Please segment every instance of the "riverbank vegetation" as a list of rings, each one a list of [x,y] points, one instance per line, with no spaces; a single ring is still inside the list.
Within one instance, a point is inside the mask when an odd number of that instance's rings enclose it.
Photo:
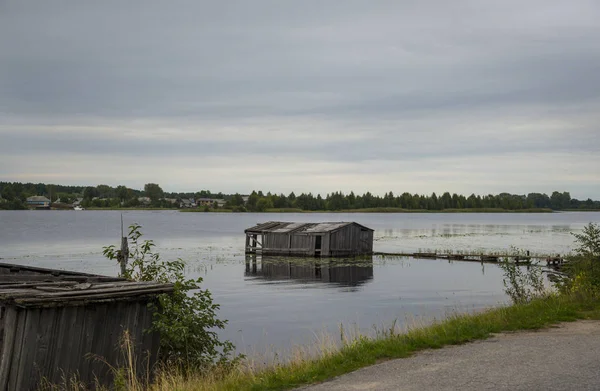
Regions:
[[[371,336],[348,333],[342,326],[338,337],[321,338],[315,349],[299,348],[288,360],[267,364],[253,361],[249,358],[222,358],[208,362],[204,360],[200,366],[179,361],[177,365],[166,365],[158,368],[153,382],[140,380],[129,367],[115,369],[118,389],[127,390],[181,391],[192,390],[285,390],[308,384],[320,382],[386,360],[408,357],[412,354],[425,349],[434,349],[489,338],[495,333],[538,329],[562,322],[583,319],[600,319],[600,226],[591,223],[579,234],[574,234],[575,244],[574,254],[559,272],[553,289],[547,289],[542,280],[541,268],[537,266],[521,267],[507,260],[503,263],[506,291],[514,303],[470,314],[449,313],[446,318],[423,324],[416,322],[400,328],[397,324],[375,329]],[[84,389],[75,382],[64,385],[64,389]],[[172,313],[173,318],[178,319],[177,313]]]
[[[345,212],[381,213],[402,212],[510,212],[514,211],[529,212],[542,212],[564,210],[573,210],[600,211],[600,201],[573,199],[568,191],[555,191],[550,195],[540,193],[518,194],[505,193],[481,195],[472,194],[467,196],[449,192],[433,193],[428,195],[405,192],[390,192],[380,195],[367,192],[361,195],[353,193],[334,192],[325,195],[306,193],[297,195],[293,192],[287,195],[253,190],[249,195],[216,193],[206,190],[191,192],[165,192],[159,184],[151,183],[146,184],[143,189],[132,189],[123,185],[115,187],[106,185],[88,186],[68,186],[38,183],[0,182],[0,209],[27,209],[27,198],[31,196],[46,196],[53,204],[68,205],[79,204],[85,208],[108,209],[132,208],[139,209],[180,209],[208,212],[226,210],[236,212]]]
[[[465,315],[451,314],[444,320],[435,321],[427,326],[416,324],[403,329],[394,327],[379,330],[377,337],[366,337],[346,338],[338,350],[332,345],[322,345],[319,357],[311,356],[300,350],[290,362],[270,366],[265,368],[251,363],[242,363],[232,371],[226,372],[217,371],[204,374],[198,373],[187,377],[168,371],[159,373],[156,382],[148,388],[156,391],[177,390],[286,390],[308,384],[317,383],[386,360],[405,358],[421,350],[439,348],[489,338],[495,333],[539,329],[561,322],[582,319],[600,319],[600,306],[597,299],[555,295],[544,298],[536,299],[528,303],[503,307],[476,314]]]
[[[341,333],[342,342],[338,343],[324,339],[317,343],[316,356],[313,350],[298,348],[290,360],[266,366],[249,360],[242,360],[237,365],[224,367],[217,365],[206,371],[182,371],[178,368],[164,368],[156,373],[155,380],[151,383],[137,379],[134,373],[126,368],[117,370],[121,390],[180,391],[223,390],[289,390],[300,386],[321,382],[352,371],[387,360],[407,357],[419,351],[466,343],[491,337],[496,333],[540,329],[561,322],[583,319],[600,319],[600,302],[598,297],[573,293],[560,295],[556,294],[534,299],[530,302],[497,308],[474,314],[449,314],[444,320],[435,320],[427,325],[416,323],[402,328],[394,326],[378,329],[373,337],[360,336],[348,337]],[[68,384],[66,389],[80,389]]]
[[[213,303],[210,291],[201,289],[202,278],[188,279],[184,276],[185,262],[180,259],[170,261],[162,259],[159,253],[154,251],[155,245],[152,240],[144,240],[140,225],[134,224],[129,227],[128,240],[131,244],[130,259],[120,276],[135,281],[152,281],[175,284],[172,293],[158,295],[158,302],[150,304],[155,314],[150,332],[156,332],[160,337],[159,359],[163,365],[180,371],[192,367],[198,372],[217,365],[234,365],[238,359],[231,356],[234,347],[230,341],[221,341],[218,337],[216,330],[224,328],[227,322],[216,317],[220,305]],[[121,258],[121,252],[112,245],[103,248],[103,255],[109,259],[117,261]]]

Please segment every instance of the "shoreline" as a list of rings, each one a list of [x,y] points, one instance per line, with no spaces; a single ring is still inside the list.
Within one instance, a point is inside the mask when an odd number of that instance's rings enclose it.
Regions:
[[[407,358],[418,352],[428,349],[438,349],[445,346],[460,345],[475,341],[488,339],[499,333],[523,330],[537,330],[550,327],[563,322],[571,322],[582,319],[600,320],[600,302],[592,298],[580,298],[552,294],[546,297],[536,299],[526,304],[517,304],[492,307],[481,312],[462,314],[452,313],[448,316],[427,325],[418,325],[404,329],[397,328],[394,324],[390,327],[378,329],[375,337],[356,335],[348,338],[341,330],[342,345],[338,350],[324,344],[317,346],[318,352],[317,356],[300,352],[293,360],[264,366],[255,364],[250,360],[242,363],[239,369],[224,375],[216,369],[212,372],[187,376],[168,371],[159,373],[155,383],[148,387],[149,390],[259,390],[288,390],[322,383],[342,375],[389,360]]]
[[[491,214],[517,214],[521,213],[528,214],[546,214],[572,212],[600,212],[600,210],[588,209],[577,209],[555,210],[543,208],[519,209],[485,208],[457,209],[428,210],[424,209],[382,208],[371,208],[332,210],[305,210],[293,208],[269,209],[261,212],[255,211],[249,211],[241,212],[228,209],[211,209],[207,211],[200,208],[192,209],[164,208],[156,208],[152,207],[144,208],[103,208],[89,207],[82,211],[175,211],[183,213],[213,213],[268,214],[286,214],[290,213],[307,214],[350,214],[354,213],[359,214],[440,214],[465,214],[469,213],[476,214],[484,213]],[[16,210],[25,211],[31,211],[35,210],[46,211],[50,210],[55,211],[74,211],[73,209],[61,208],[52,208],[48,209],[6,209],[3,211],[12,211]]]
[[[230,210],[213,210],[205,211],[201,209],[179,209],[180,212],[189,213],[304,213],[308,214],[315,213],[329,213],[333,214],[346,213],[368,213],[391,214],[397,213],[402,214],[407,213],[557,213],[563,211],[556,211],[549,209],[542,208],[524,209],[515,209],[515,210],[496,208],[483,208],[461,209],[447,209],[437,210],[415,209],[389,208],[374,208],[346,209],[333,211],[327,210],[304,210],[292,208],[273,208],[262,212],[234,212]]]

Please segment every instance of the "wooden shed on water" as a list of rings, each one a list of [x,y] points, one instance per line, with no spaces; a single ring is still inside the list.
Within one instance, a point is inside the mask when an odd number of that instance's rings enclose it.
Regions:
[[[124,356],[119,346],[125,329],[129,331],[137,361],[135,370],[143,377],[156,361],[160,340],[158,334],[145,332],[152,324],[152,313],[148,305],[158,294],[172,292],[173,285],[150,282],[132,282],[119,278],[7,264],[0,264],[0,390],[37,390],[43,380],[53,384],[60,384],[74,376],[88,386],[93,387],[97,381],[100,385],[109,386],[113,383],[113,375],[109,366],[118,367],[124,365]]]
[[[245,230],[246,238],[246,253],[260,253],[264,255],[322,256],[327,257],[339,257],[369,254],[373,253],[373,230],[355,222],[294,223],[290,222],[272,222],[261,223]]]

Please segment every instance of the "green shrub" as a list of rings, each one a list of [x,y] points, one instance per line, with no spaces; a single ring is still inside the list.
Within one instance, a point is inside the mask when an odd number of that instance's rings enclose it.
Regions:
[[[535,299],[545,296],[547,292],[544,284],[542,270],[536,266],[532,266],[522,267],[515,263],[505,260],[499,264],[504,272],[504,277],[503,281],[505,293],[510,297],[513,303],[518,304],[524,304],[530,302]]]
[[[574,255],[569,257],[563,269],[565,278],[560,282],[559,287],[563,293],[572,293],[582,295],[600,296],[600,226],[597,224],[589,223],[580,234],[573,234],[577,246],[574,249]]]
[[[162,294],[158,296],[158,302],[149,305],[155,310],[152,327],[149,331],[157,331],[160,335],[160,360],[166,364],[180,366],[184,369],[204,370],[215,364],[231,365],[239,358],[230,359],[235,346],[229,341],[220,341],[215,330],[224,328],[227,321],[218,319],[216,313],[219,308],[218,304],[213,303],[212,297],[209,291],[200,289],[201,279],[186,279],[184,273],[185,264],[183,260],[167,261],[161,259],[159,254],[153,251],[155,245],[152,240],[142,240],[141,225],[134,224],[129,227],[128,237],[131,243],[130,259],[123,277],[136,281],[152,281],[175,284],[173,294]],[[112,260],[118,259],[119,251],[113,245],[103,248],[103,255]]]

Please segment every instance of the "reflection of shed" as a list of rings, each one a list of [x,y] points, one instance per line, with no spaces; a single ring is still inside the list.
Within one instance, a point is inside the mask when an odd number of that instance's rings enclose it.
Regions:
[[[367,282],[373,279],[373,263],[372,258],[361,258],[361,262],[344,263],[340,263],[336,261],[330,261],[318,260],[306,263],[299,260],[291,260],[274,258],[270,259],[263,256],[260,263],[260,267],[256,267],[256,261],[246,263],[246,271],[245,275],[249,277],[258,277],[268,280],[297,280],[309,282],[319,282],[337,284],[345,286],[357,286]]]
[[[268,222],[245,229],[246,237],[246,252],[253,253],[259,252],[265,255],[325,256],[336,257],[370,254],[373,252],[373,230],[357,223],[351,222],[303,223],[277,222]]]
[[[125,364],[119,346],[124,331],[128,330],[133,341],[133,348],[138,360],[135,368],[141,376],[155,362],[160,341],[157,334],[144,332],[151,326],[152,314],[147,304],[156,299],[157,294],[171,292],[173,288],[171,284],[160,284],[152,282],[132,282],[119,278],[4,264],[0,264],[0,349],[1,353],[0,372],[0,390],[33,390],[39,388],[41,379],[57,384],[76,375],[81,382],[91,387],[96,380],[105,387],[113,383],[109,365],[116,367]]]

